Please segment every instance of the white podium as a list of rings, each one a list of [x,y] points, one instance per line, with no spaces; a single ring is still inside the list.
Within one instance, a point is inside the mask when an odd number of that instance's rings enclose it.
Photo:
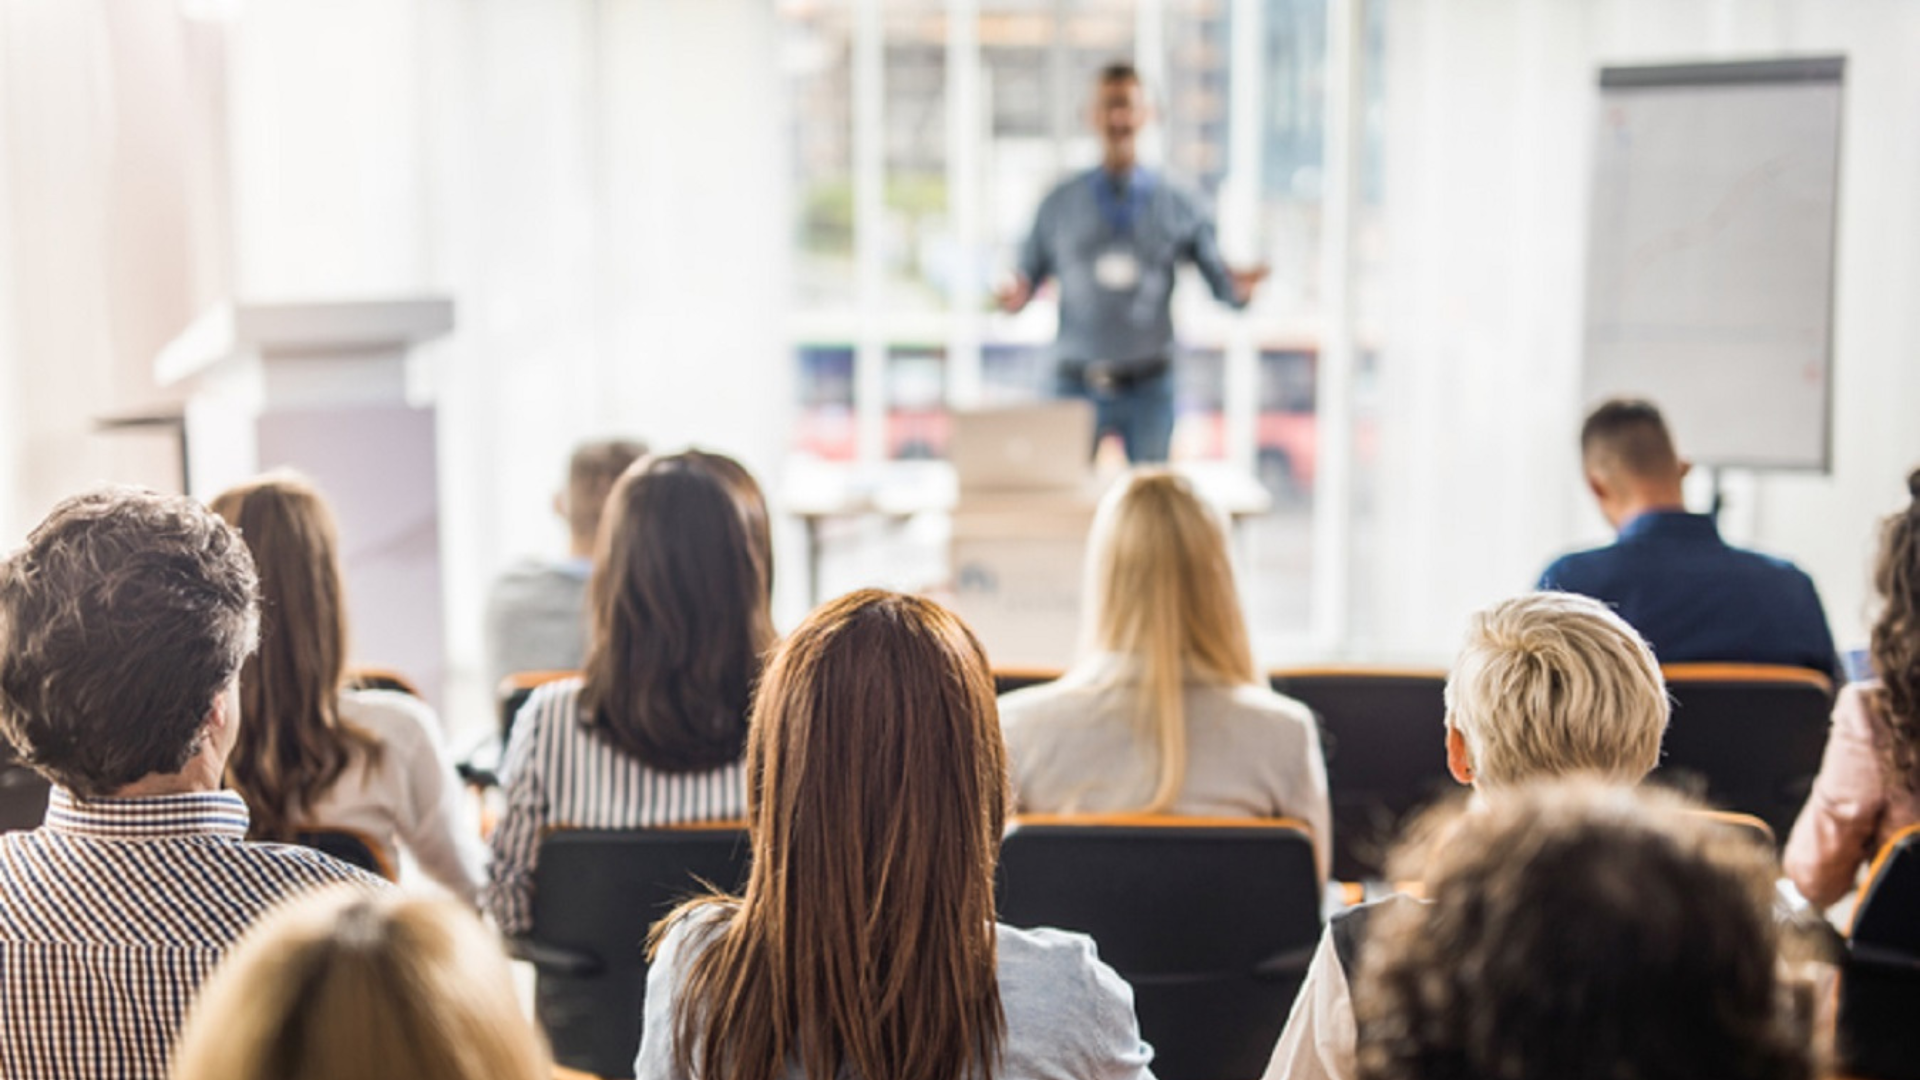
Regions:
[[[338,519],[348,604],[350,664],[395,668],[412,680],[439,707],[445,673],[436,427],[433,408],[408,400],[408,361],[417,346],[447,333],[453,325],[453,304],[440,296],[330,302],[224,303],[208,311],[158,354],[157,382],[187,389],[184,426],[187,491],[201,500],[264,470],[287,466],[309,476],[328,499]],[[262,632],[275,633],[274,613],[266,612]]]

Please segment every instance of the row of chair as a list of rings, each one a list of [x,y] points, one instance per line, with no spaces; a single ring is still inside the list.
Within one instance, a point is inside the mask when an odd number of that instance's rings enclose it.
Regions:
[[[1711,804],[1758,816],[1783,843],[1818,771],[1827,736],[1833,689],[1825,675],[1801,668],[1731,664],[1673,664],[1663,668],[1674,709],[1655,782],[1677,787]],[[1307,703],[1320,719],[1333,813],[1335,878],[1348,882],[1379,877],[1385,852],[1409,815],[1456,787],[1446,769],[1443,743],[1444,671],[1334,667],[1278,670],[1269,677],[1274,690]],[[1006,671],[995,674],[1001,693],[1058,677],[1051,671]]]
[[[1080,818],[1032,816],[1016,819],[1002,846],[998,887],[1001,919],[1018,927],[1054,926],[1090,934],[1107,962],[1131,984],[1143,1036],[1156,1047],[1155,1073],[1167,1080],[1251,1080],[1263,1071],[1315,947],[1321,928],[1311,837],[1298,822],[1104,815]],[[513,947],[537,968],[536,1008],[560,1064],[599,1076],[625,1076],[637,1048],[645,992],[647,928],[685,897],[708,886],[736,887],[745,881],[749,853],[745,834],[736,825],[648,831],[558,831],[543,841],[536,877],[532,930]],[[1889,1080],[1920,1080],[1920,1034],[1911,1023],[1920,984],[1920,827],[1890,842],[1864,885],[1846,955],[1840,1000],[1841,1048],[1851,1075]],[[1763,825],[1735,816],[1718,817],[1765,842],[1771,839]]]
[[[1014,927],[1060,927],[1090,934],[1107,962],[1131,984],[1143,1035],[1156,1048],[1155,1073],[1166,1080],[1231,1080],[1259,1076],[1301,981],[1320,932],[1320,902],[1311,836],[1298,822],[1122,816],[1097,819],[1022,818],[1003,840],[998,885],[1000,919]],[[531,933],[514,943],[515,954],[537,968],[536,1009],[560,1064],[599,1076],[627,1076],[638,1045],[647,967],[643,944],[648,926],[697,889],[743,885],[749,856],[745,833],[733,828],[555,832],[543,841],[536,870]]]

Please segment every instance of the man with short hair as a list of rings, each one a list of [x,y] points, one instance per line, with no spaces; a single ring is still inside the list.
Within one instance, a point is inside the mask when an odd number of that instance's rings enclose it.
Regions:
[[[1686,511],[1681,484],[1690,467],[1678,454],[1659,409],[1645,400],[1615,399],[1602,404],[1588,416],[1581,434],[1582,461],[1589,488],[1618,537],[1613,545],[1561,556],[1544,571],[1538,587],[1585,594],[1610,604],[1649,641],[1661,662],[1737,662],[1787,665],[1812,669],[1844,682],[1822,605],[1810,577],[1788,561],[1731,546],[1722,540],[1712,516]]]
[[[1268,272],[1265,266],[1236,271],[1220,255],[1211,218],[1198,199],[1138,164],[1136,142],[1152,113],[1138,71],[1129,63],[1112,63],[1097,75],[1091,120],[1104,148],[1100,166],[1060,183],[1041,203],[1030,235],[1021,248],[1016,278],[996,296],[1004,311],[1019,313],[1046,279],[1057,278],[1060,283],[1057,390],[1060,396],[1090,398],[1096,409],[1096,439],[1109,432],[1120,435],[1131,462],[1153,462],[1167,459],[1173,420],[1172,364],[1175,343],[1169,308],[1176,268],[1182,260],[1195,263],[1217,300],[1242,309]]]
[[[577,670],[584,662],[586,593],[595,541],[607,495],[620,474],[649,451],[645,443],[632,439],[608,438],[580,443],[571,454],[565,490],[554,496],[553,509],[568,524],[569,552],[565,559],[526,559],[512,566],[495,581],[488,596],[485,618],[486,673],[492,690],[507,676],[519,672]]]
[[[384,884],[310,849],[246,842],[248,807],[221,783],[239,723],[238,673],[258,634],[257,581],[248,550],[235,532],[197,502],[131,489],[103,489],[64,500],[0,566],[0,730],[22,760],[54,784],[42,828],[0,836],[0,1074],[10,1078],[164,1078],[171,1045],[198,985],[260,913],[290,895],[334,883]]]

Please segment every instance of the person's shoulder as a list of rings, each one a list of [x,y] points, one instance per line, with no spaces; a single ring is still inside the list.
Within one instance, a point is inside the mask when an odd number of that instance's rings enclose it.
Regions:
[[[1790,559],[1749,548],[1727,545],[1727,558],[1742,565],[1757,574],[1794,587],[1814,588],[1811,577]]]
[[[1014,690],[1000,696],[998,702],[1002,723],[1016,725],[1053,715],[1084,692],[1059,678],[1054,680]]]
[[[253,841],[237,843],[226,858],[234,862],[244,864],[253,872],[250,876],[274,887],[268,899],[332,885],[346,885],[374,891],[382,891],[393,887],[390,882],[303,845]]]
[[[1289,727],[1315,724],[1313,710],[1301,701],[1276,692],[1268,686],[1257,683],[1241,683],[1222,688],[1236,715],[1267,722],[1271,725]]]
[[[1107,967],[1099,958],[1096,943],[1087,934],[1048,927],[1026,929],[1000,924],[996,927],[999,971],[1002,982],[1021,986],[1075,979]]]
[[[1539,584],[1542,589],[1575,592],[1584,592],[1618,565],[1621,553],[1618,544],[1614,543],[1565,553],[1552,560],[1542,573]]]
[[[338,700],[338,709],[341,718],[362,728],[381,742],[409,745],[432,740],[438,733],[438,718],[431,706],[413,695],[394,690],[352,689],[341,693]]]

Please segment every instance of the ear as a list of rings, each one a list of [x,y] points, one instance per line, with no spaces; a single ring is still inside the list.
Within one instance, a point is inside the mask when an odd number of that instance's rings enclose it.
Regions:
[[[565,494],[562,492],[556,492],[551,499],[551,506],[554,513],[563,519],[568,517]]]
[[[1587,486],[1594,499],[1603,503],[1608,499],[1609,495],[1605,482],[1598,473],[1588,470],[1583,473]]]
[[[1681,459],[1678,464],[1677,478],[1684,479],[1690,472],[1693,466],[1692,462],[1685,459]]]
[[[1475,784],[1470,753],[1463,733],[1457,728],[1449,725],[1447,729],[1446,741],[1447,761],[1449,772],[1458,783],[1469,786]]]
[[[203,726],[208,735],[217,737],[223,734],[238,721],[238,694],[235,686],[231,685],[222,689],[216,696],[206,715]]]

